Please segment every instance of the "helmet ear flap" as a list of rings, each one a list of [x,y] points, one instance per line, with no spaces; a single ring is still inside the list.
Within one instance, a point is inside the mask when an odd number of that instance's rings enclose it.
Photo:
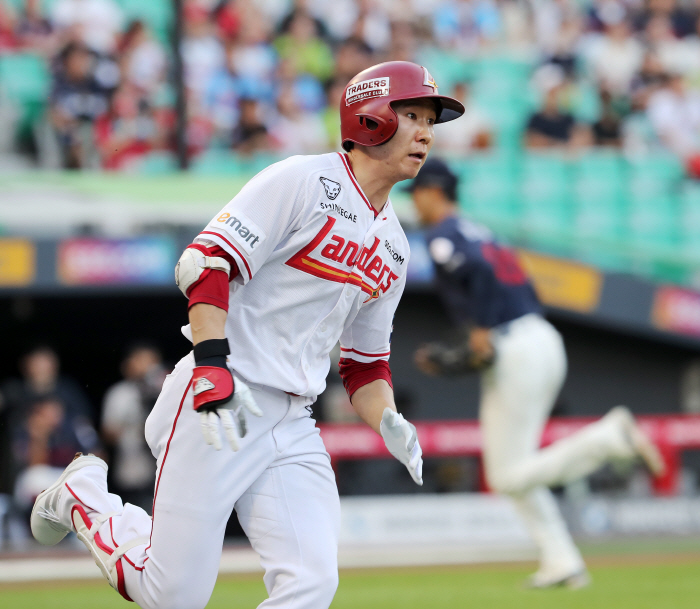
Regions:
[[[382,140],[386,136],[390,123],[394,123],[393,119],[388,120],[375,114],[364,113],[355,114],[358,117],[361,130],[374,136],[369,138],[370,144],[371,146],[375,140]]]

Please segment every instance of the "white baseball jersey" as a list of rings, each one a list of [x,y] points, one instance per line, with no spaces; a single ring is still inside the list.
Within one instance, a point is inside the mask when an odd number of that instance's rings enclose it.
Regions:
[[[299,395],[314,397],[323,391],[330,364],[329,352],[340,339],[342,356],[365,362],[389,358],[392,319],[404,288],[409,255],[409,245],[389,200],[379,214],[374,210],[355,179],[347,156],[338,152],[316,156],[295,156],[273,165],[256,175],[211,221],[195,240],[202,244],[218,244],[235,259],[240,273],[230,284],[226,333],[232,352],[229,358],[236,372],[249,381]]]

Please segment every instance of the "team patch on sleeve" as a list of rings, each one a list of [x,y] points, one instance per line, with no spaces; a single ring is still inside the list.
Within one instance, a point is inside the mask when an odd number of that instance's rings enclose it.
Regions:
[[[223,212],[210,223],[209,227],[217,229],[229,235],[251,256],[260,246],[266,237],[265,233],[253,222],[248,218],[242,214],[238,213],[233,214],[228,212]]]

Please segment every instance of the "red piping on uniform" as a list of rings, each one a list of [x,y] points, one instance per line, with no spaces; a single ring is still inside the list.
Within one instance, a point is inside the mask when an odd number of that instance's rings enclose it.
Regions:
[[[124,578],[123,568],[120,560],[118,560],[115,565],[117,572],[117,590],[124,599],[130,602],[135,602],[129,596],[126,590]],[[79,504],[72,507],[71,517],[71,521],[73,512],[77,511],[84,524],[89,528],[91,528],[93,523],[92,522],[83,508]],[[93,539],[95,543],[99,548],[110,556],[114,553],[114,549],[111,548],[103,542],[99,532],[96,532]],[[111,518],[110,520],[110,528],[111,526]]]
[[[136,571],[143,571],[145,567],[138,567],[130,560],[126,554],[122,556]],[[110,529],[110,535],[113,543],[116,550],[119,546],[115,540],[113,534],[112,518],[109,519]]]
[[[224,236],[220,234],[209,231],[203,231],[199,234],[204,235],[212,235],[217,237],[223,240],[227,244],[239,255],[243,262],[248,273],[250,279],[252,279],[252,274],[249,266],[246,259],[236,247],[228,240]]]
[[[66,482],[65,486],[78,502],[85,506],[88,509],[92,511],[98,511],[93,508],[89,506],[78,497],[76,493],[72,490],[68,484]]]
[[[183,407],[184,401],[192,384],[192,380],[191,378],[184,392],[176,415],[173,424],[170,436],[167,442],[162,464],[161,465],[155,489],[152,511],[153,519],[155,518],[155,505],[161,477],[162,473],[168,454],[171,441],[174,435],[177,423]],[[145,550],[146,551],[151,547],[152,539],[152,527],[149,543]]]
[[[342,348],[341,346],[341,351],[352,352],[353,352],[359,355],[367,357],[380,357],[389,356],[391,352],[371,354],[362,352],[351,348],[352,349]]]
[[[376,218],[379,212],[373,207],[364,194],[358,184],[347,155],[337,152],[343,162],[347,172],[357,191],[370,210],[371,210]]]

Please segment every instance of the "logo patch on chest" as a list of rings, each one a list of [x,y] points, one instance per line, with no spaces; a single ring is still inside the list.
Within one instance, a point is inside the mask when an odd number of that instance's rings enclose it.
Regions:
[[[327,197],[331,200],[335,200],[339,194],[341,190],[341,185],[334,181],[324,177],[319,177],[320,180],[324,187]]]

